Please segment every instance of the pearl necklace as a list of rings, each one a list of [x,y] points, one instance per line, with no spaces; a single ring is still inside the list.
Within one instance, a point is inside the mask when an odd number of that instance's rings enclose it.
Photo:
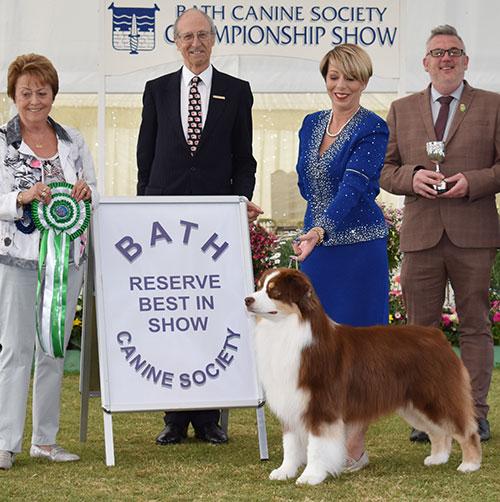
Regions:
[[[333,116],[333,109],[331,112],[328,124],[326,131],[326,133],[329,137],[334,138],[338,136],[349,123],[359,110],[361,106],[359,106],[352,116],[350,117],[338,131],[339,132],[333,133],[333,134],[329,132],[329,129],[332,122]]]

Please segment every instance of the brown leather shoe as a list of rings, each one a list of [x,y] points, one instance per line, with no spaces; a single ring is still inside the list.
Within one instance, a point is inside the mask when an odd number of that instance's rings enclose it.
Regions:
[[[195,438],[214,444],[228,443],[228,437],[218,424],[210,422],[196,428],[195,429]]]
[[[156,444],[161,445],[176,444],[181,442],[181,440],[187,438],[187,428],[183,429],[176,424],[172,423],[169,423],[156,438]]]

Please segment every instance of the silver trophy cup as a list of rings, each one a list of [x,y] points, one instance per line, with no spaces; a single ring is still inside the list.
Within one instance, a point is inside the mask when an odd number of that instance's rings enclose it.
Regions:
[[[432,141],[426,143],[426,151],[429,158],[436,166],[436,172],[440,173],[439,163],[444,161],[445,157],[444,142],[442,141]],[[443,179],[440,184],[432,186],[439,194],[441,194],[447,191],[446,183]]]

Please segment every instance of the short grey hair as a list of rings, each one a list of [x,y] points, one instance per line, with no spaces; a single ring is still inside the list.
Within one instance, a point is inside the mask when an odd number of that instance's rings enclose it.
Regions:
[[[440,25],[431,30],[431,32],[426,44],[426,47],[431,41],[431,40],[437,36],[442,35],[454,36],[459,39],[462,44],[464,49],[465,54],[465,43],[459,35],[455,27],[447,24],[444,25]]]
[[[217,34],[216,33],[216,28],[214,23],[211,17],[201,10],[196,8],[190,8],[182,13],[176,20],[174,24],[174,39],[177,39],[179,36],[178,29],[178,23],[181,18],[187,13],[194,11],[196,11],[203,15],[209,24],[210,26],[210,33],[213,35]]]

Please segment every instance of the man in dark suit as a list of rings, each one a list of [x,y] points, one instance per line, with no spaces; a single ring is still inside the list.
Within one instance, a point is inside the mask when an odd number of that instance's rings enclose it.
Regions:
[[[138,177],[137,195],[241,195],[251,199],[255,182],[256,162],[252,154],[252,123],[251,110],[253,99],[249,83],[220,72],[211,66],[210,58],[215,39],[216,30],[212,20],[200,10],[188,9],[175,21],[174,34],[177,46],[183,56],[184,66],[178,71],[147,82],[143,98],[143,111],[137,149]],[[188,425],[192,423],[197,438],[213,443],[227,443],[227,436],[219,425],[219,410],[197,411],[166,412],[164,417],[165,427],[156,440],[157,444],[174,444],[186,437]],[[255,204],[247,202],[249,222],[263,212]]]
[[[448,279],[453,287],[459,323],[461,357],[469,371],[478,422],[478,431],[482,442],[489,439],[488,406],[486,402],[494,363],[493,341],[491,336],[489,290],[491,270],[500,242],[500,233],[495,194],[500,191],[500,95],[471,87],[463,78],[468,62],[464,44],[453,27],[444,24],[431,31],[423,64],[431,79],[431,85],[423,91],[392,102],[387,120],[390,131],[387,153],[380,180],[380,186],[391,193],[406,195],[400,242],[404,255],[401,273],[402,289],[410,323],[439,327]],[[438,174],[426,153],[426,142],[444,141],[445,159]],[[410,438],[415,441],[429,440],[423,432],[414,429]],[[448,190],[441,194],[435,189],[444,178]]]

